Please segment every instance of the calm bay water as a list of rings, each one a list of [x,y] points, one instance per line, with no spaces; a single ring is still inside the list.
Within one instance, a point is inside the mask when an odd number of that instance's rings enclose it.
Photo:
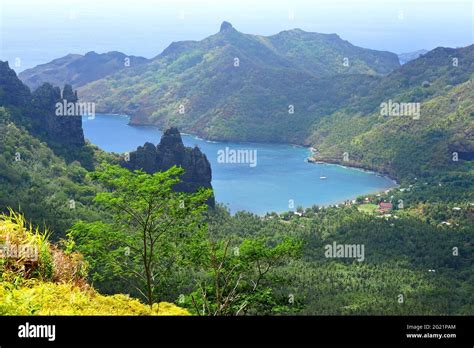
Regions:
[[[314,204],[323,205],[335,204],[365,194],[390,188],[395,185],[393,181],[377,174],[330,164],[313,164],[305,161],[310,153],[308,149],[292,145],[216,142],[210,142],[188,135],[182,135],[185,146],[198,146],[206,155],[211,164],[213,177],[212,182],[217,202],[227,204],[233,213],[240,210],[245,210],[260,214],[273,211],[280,212],[289,210],[290,201],[294,202],[294,206],[310,207]],[[128,126],[128,116],[108,115],[96,115],[94,119],[82,118],[85,137],[105,151],[121,153],[134,150],[148,141],[154,144],[159,143],[162,132],[154,127]],[[218,163],[218,153],[227,147],[232,150],[256,150],[258,165],[222,163]],[[320,176],[328,178],[321,181]]]

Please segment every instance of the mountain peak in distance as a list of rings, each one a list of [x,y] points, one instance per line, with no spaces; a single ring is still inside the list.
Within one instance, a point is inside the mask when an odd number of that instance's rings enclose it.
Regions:
[[[231,23],[226,21],[223,21],[220,27],[220,32],[228,31],[229,30],[234,29]]]

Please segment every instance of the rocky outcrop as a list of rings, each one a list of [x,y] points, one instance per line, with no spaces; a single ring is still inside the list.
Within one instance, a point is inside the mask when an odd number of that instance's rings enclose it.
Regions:
[[[81,116],[69,113],[65,110],[61,113],[57,114],[57,103],[70,106],[75,105],[78,101],[77,94],[70,85],[65,85],[62,92],[59,87],[54,87],[48,83],[44,84],[32,93],[19,79],[13,69],[9,68],[8,62],[0,62],[0,106],[11,107],[17,108],[20,112],[14,113],[12,120],[17,123],[27,128],[32,134],[40,136],[44,140],[51,144],[57,145],[62,148],[69,150],[68,147],[72,146],[77,148],[81,147],[85,144]]]
[[[0,61],[0,106],[7,106],[24,107],[30,100],[31,96],[29,88],[22,83],[18,78],[14,70],[10,68],[8,62]]]
[[[474,128],[470,127],[472,128],[465,129],[454,139],[453,143],[449,145],[449,153],[452,157],[456,152],[459,160],[474,161]]]
[[[225,31],[233,29],[233,28],[232,24],[226,21],[222,22],[220,29],[220,32],[225,32]]]
[[[55,153],[69,162],[78,161],[85,167],[89,169],[93,169],[93,154],[91,149],[86,147],[82,125],[81,112],[85,103],[79,103],[77,95],[70,85],[65,85],[63,90],[46,83],[31,93],[29,88],[20,81],[14,70],[9,67],[7,62],[0,61],[0,107],[5,107],[12,110],[10,118],[14,123],[27,129],[30,134],[47,143]],[[62,109],[58,110],[58,103],[62,105]]]
[[[123,160],[120,164],[124,167],[133,170],[142,170],[147,173],[154,173],[160,171],[165,171],[175,165],[184,168],[184,173],[181,178],[182,182],[175,186],[175,190],[183,192],[194,192],[201,188],[212,188],[211,184],[212,176],[210,164],[205,154],[197,147],[192,148],[184,146],[181,136],[177,128],[173,127],[165,131],[160,142],[157,146],[147,142],[142,146],[138,147],[136,151],[130,153],[127,161]],[[208,202],[211,207],[215,205],[214,197]]]
[[[58,103],[63,105],[70,106],[78,102],[77,94],[74,93],[70,85],[65,85],[63,92],[57,87],[53,87],[50,83],[45,83],[32,94],[33,115],[37,123],[44,134],[48,142],[67,146],[82,147],[85,143],[81,115],[75,114],[68,114],[67,106],[58,115],[57,110]]]

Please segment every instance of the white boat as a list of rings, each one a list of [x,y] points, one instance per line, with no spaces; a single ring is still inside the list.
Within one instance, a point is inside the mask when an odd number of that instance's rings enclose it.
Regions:
[[[323,180],[327,179],[327,177],[325,176],[320,176],[320,179]]]

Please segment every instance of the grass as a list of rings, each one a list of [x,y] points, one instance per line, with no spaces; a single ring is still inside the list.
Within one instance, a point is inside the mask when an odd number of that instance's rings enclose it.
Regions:
[[[365,213],[370,214],[374,214],[378,207],[376,204],[372,204],[368,203],[369,204],[363,204],[358,206],[358,210]]]

